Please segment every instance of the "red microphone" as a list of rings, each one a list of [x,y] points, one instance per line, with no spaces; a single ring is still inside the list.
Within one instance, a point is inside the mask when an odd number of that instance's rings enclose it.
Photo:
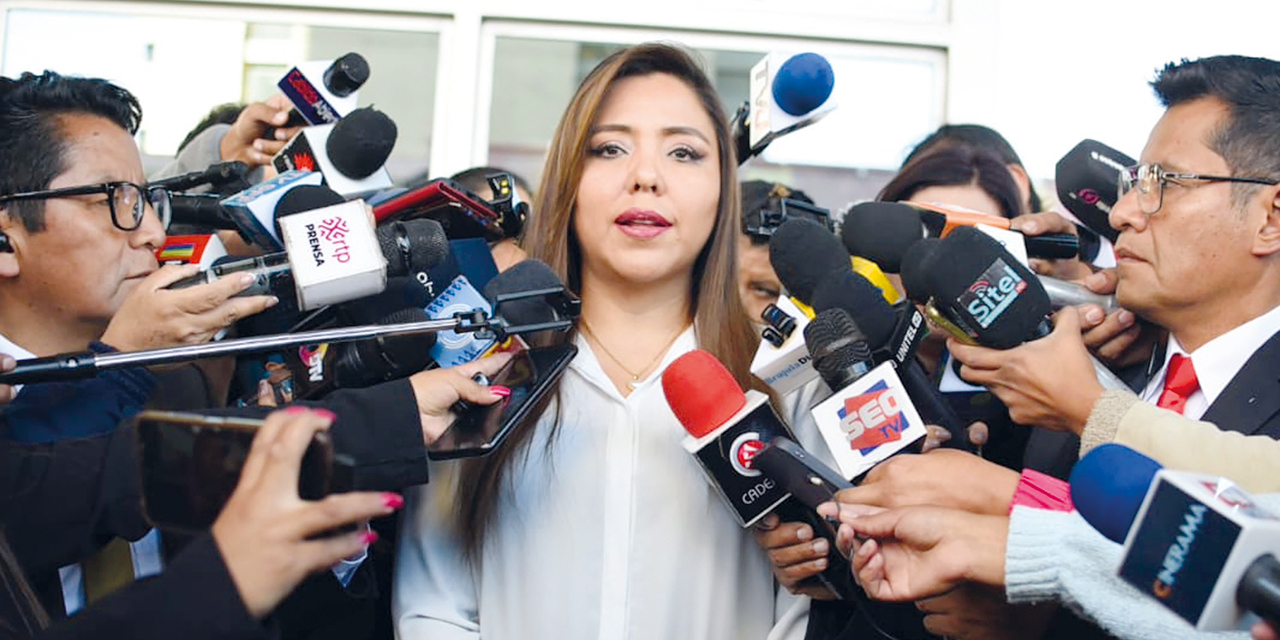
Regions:
[[[683,441],[683,447],[695,456],[711,484],[730,506],[742,527],[751,526],[776,509],[783,522],[808,522],[816,534],[831,540],[827,570],[812,579],[844,598],[853,592],[848,565],[835,549],[834,533],[812,509],[794,500],[786,486],[757,467],[755,458],[772,443],[796,440],[794,436],[769,403],[767,395],[754,390],[742,391],[732,374],[709,352],[696,350],[679,357],[663,372],[662,385],[668,404],[689,435]]]

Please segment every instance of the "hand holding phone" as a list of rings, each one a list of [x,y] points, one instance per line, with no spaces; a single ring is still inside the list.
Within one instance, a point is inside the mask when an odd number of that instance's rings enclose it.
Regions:
[[[489,385],[506,387],[510,395],[488,405],[468,408],[460,414],[449,413],[454,419],[435,439],[429,439],[428,454],[431,459],[446,459],[484,455],[495,449],[519,423],[525,419],[563,373],[578,351],[572,343],[554,346],[522,350],[510,355],[498,354],[451,370],[466,375],[482,370],[489,379]],[[483,364],[488,370],[477,368],[488,360],[495,362]]]
[[[265,420],[146,410],[135,418],[139,437],[144,513],[157,528],[199,533],[211,526],[240,483],[256,437],[264,427]],[[351,486],[352,462],[347,458],[335,455],[327,431],[314,431],[293,474],[295,478],[293,489],[302,500],[320,500],[330,493],[348,490]]]
[[[358,530],[332,535],[324,534],[376,517],[389,515],[404,504],[398,494],[362,492],[330,495],[319,501],[303,500],[298,491],[299,476],[305,474],[306,458],[334,419],[328,411],[292,407],[269,415],[255,430],[252,445],[232,495],[212,526],[212,536],[246,609],[258,620],[264,617],[308,575],[326,570],[342,559],[360,552],[378,537],[371,531]]]

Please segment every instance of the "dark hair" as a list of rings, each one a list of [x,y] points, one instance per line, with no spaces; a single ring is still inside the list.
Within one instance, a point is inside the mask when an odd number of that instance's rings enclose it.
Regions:
[[[536,197],[536,194],[527,181],[519,175],[509,170],[497,167],[487,166],[481,166],[464,170],[455,174],[450,178],[469,190],[475,192],[489,188],[487,177],[497,173],[506,173],[510,175],[518,188],[523,190],[532,197]]]
[[[1223,157],[1235,176],[1280,180],[1280,62],[1268,59],[1239,56],[1218,56],[1167,64],[1151,84],[1164,107],[1171,107],[1198,99],[1210,97],[1220,100],[1229,107],[1230,117],[1208,140],[1210,148]],[[1233,185],[1233,201],[1238,207],[1256,192],[1260,185],[1237,183]]]
[[[932,133],[911,150],[902,164],[900,170],[919,158],[930,153],[949,148],[960,147],[976,148],[994,154],[1006,165],[1013,164],[1023,167],[1020,157],[1009,142],[998,131],[982,125],[972,124],[945,124]],[[1033,213],[1042,210],[1042,202],[1032,186],[1028,203]]]
[[[1021,214],[1020,192],[1012,176],[1000,158],[992,153],[968,146],[956,146],[929,153],[906,165],[879,193],[877,200],[894,202],[906,200],[927,187],[976,184],[1000,206],[1000,215],[1011,218]]]
[[[760,215],[763,210],[778,209],[780,201],[785,198],[811,204],[816,204],[804,192],[779,183],[775,183],[759,180],[741,181],[742,212],[740,228],[751,240],[752,244],[758,246],[768,244],[770,237],[753,234],[748,231],[749,227],[757,226],[760,222]]]
[[[0,195],[47,189],[52,180],[67,170],[65,155],[68,145],[60,118],[72,114],[87,114],[107,118],[132,135],[136,134],[141,118],[141,109],[137,100],[130,92],[105,80],[63,76],[51,71],[39,75],[25,73],[16,80],[0,78]],[[18,217],[29,232],[41,231],[44,227],[44,202],[39,200],[13,202],[5,208]]]
[[[246,105],[241,103],[225,103],[215,107],[192,129],[186,135],[178,147],[179,153],[184,149],[200,134],[214,125],[223,124],[232,124],[236,121]]]

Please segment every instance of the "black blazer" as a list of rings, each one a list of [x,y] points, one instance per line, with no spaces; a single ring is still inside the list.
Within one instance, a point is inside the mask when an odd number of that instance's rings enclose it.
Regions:
[[[1280,439],[1280,332],[1277,332],[1253,354],[1206,412],[1201,419],[1214,424],[1223,430],[1235,431],[1248,435],[1264,435]]]
[[[97,437],[38,444],[20,443],[0,439],[0,520],[16,557],[54,618],[61,617],[61,601],[55,568],[81,560],[113,537],[137,539],[149,528],[140,511],[140,492],[134,429],[127,425]],[[354,479],[357,490],[396,490],[427,482],[426,456],[415,396],[407,379],[363,389],[336,392],[317,404],[331,409],[339,416],[331,433],[336,451],[350,456],[356,464]],[[324,613],[336,613],[334,603],[346,600],[348,605],[363,609],[378,593],[367,575],[368,588],[343,589],[330,574],[313,577],[296,596],[282,603],[281,617],[313,623],[281,629],[290,637],[310,636]],[[223,410],[243,414],[266,414],[266,409]],[[56,419],[60,414],[53,410],[43,419]],[[373,571],[362,566],[356,577]]]

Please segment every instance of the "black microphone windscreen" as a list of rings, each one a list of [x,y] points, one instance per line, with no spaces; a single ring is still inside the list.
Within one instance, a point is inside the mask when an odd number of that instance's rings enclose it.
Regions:
[[[554,271],[544,262],[533,259],[527,259],[498,274],[484,288],[483,295],[492,304],[496,304],[496,299],[500,295],[560,287],[564,284]],[[535,297],[505,302],[494,312],[499,314],[511,325],[535,324],[560,320],[554,308],[541,298]]]
[[[397,126],[386,114],[369,107],[354,110],[335,125],[326,142],[326,154],[336,169],[345,176],[357,180],[367,178],[384,165],[396,142]]]
[[[819,284],[813,295],[813,307],[816,313],[832,309],[843,309],[855,321],[873,350],[882,348],[889,342],[897,325],[897,315],[893,308],[885,301],[880,290],[862,276],[851,270],[830,275]]]
[[[1055,181],[1059,200],[1065,208],[1093,232],[1114,242],[1119,233],[1109,225],[1109,215],[1118,198],[1117,186],[1120,171],[1137,163],[1134,159],[1098,141],[1087,139],[1081,142],[1058,161],[1055,170]]]
[[[918,212],[907,205],[885,202],[864,202],[851,207],[846,213],[842,224],[841,237],[848,253],[875,262],[884,272],[899,274],[903,257],[910,248],[924,237],[924,230]]]
[[[358,388],[404,377],[425,369],[433,363],[429,352],[436,340],[434,332],[393,336],[384,336],[377,339],[345,344],[333,367],[337,386],[343,388]],[[376,323],[386,325],[428,321],[428,317],[421,307],[408,307],[385,315]]]
[[[326,70],[323,77],[323,82],[327,90],[339,97],[345,97],[357,90],[367,81],[370,73],[369,65],[364,57],[357,53],[353,52],[344,55],[334,61]]]
[[[791,296],[807,304],[813,300],[815,287],[831,273],[851,271],[850,257],[838,238],[823,225],[811,220],[800,218],[790,218],[781,225],[770,240],[769,247],[771,263],[780,281]]]
[[[872,351],[864,334],[846,310],[839,308],[831,308],[818,313],[804,329],[804,337],[815,369],[831,389],[840,389],[851,383],[874,365]]]
[[[376,234],[380,249],[387,262],[387,274],[392,277],[427,271],[445,261],[450,253],[449,241],[441,225],[434,220],[423,218],[399,221],[377,227]]]
[[[280,199],[275,208],[274,215],[276,219],[303,212],[318,209],[343,203],[345,199],[333,190],[327,187],[318,185],[301,185],[288,190]]]
[[[922,304],[927,302],[931,294],[928,286],[924,279],[926,274],[933,269],[932,265],[936,255],[937,247],[941,240],[934,238],[926,238],[912,245],[902,258],[900,275],[906,296],[914,302]]]
[[[936,305],[947,309],[975,334],[979,343],[994,348],[1010,348],[1041,336],[1046,318],[1051,311],[1051,303],[1047,293],[1036,276],[1003,248],[998,241],[979,230],[969,227],[959,227],[952,231],[937,247],[932,265],[923,275],[922,280],[931,293]]]
[[[368,324],[383,323],[383,319],[391,314],[406,308],[424,309],[432,301],[428,289],[413,277],[401,276],[388,277],[386,286],[382,292],[356,300],[346,302],[338,306],[348,324]]]

